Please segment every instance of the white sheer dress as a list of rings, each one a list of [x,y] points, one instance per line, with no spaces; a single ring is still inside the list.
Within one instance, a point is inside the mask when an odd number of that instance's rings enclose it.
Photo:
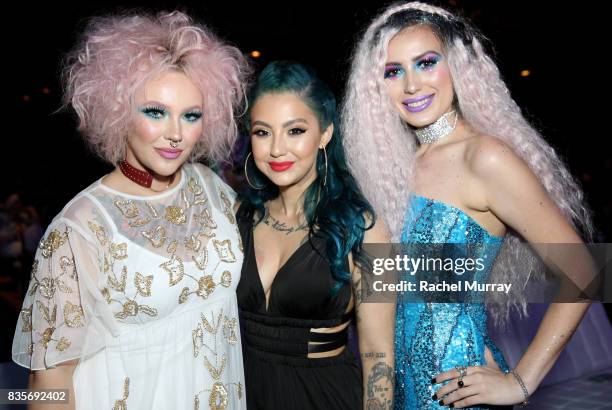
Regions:
[[[51,223],[37,251],[29,287],[17,326],[13,344],[13,358],[16,363],[33,370],[48,369],[68,360],[79,359],[73,378],[77,409],[246,409],[243,366],[236,294],[243,257],[242,246],[233,211],[234,193],[216,174],[202,165],[186,164],[182,167],[180,183],[166,192],[153,196],[131,196],[114,190],[97,181],[75,197]]]

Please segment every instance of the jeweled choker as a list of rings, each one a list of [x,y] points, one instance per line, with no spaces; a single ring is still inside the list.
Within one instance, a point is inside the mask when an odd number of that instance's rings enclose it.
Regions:
[[[456,113],[453,124],[451,125],[448,120],[449,116],[457,111],[453,110],[443,115],[433,123],[427,126],[420,128],[414,130],[415,134],[421,145],[422,144],[431,144],[450,134],[455,128],[457,123],[458,115]]]

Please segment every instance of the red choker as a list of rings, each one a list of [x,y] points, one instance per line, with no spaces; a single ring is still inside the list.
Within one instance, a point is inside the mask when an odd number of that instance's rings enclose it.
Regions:
[[[142,187],[150,188],[152,183],[153,177],[149,172],[135,168],[126,161],[124,160],[119,163],[119,168],[124,175],[131,180],[139,185],[144,186]]]

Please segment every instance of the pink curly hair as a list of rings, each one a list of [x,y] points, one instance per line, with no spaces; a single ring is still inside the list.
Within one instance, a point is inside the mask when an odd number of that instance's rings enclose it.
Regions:
[[[96,153],[114,165],[126,157],[126,137],[131,125],[131,116],[134,111],[134,96],[137,90],[153,78],[169,70],[179,70],[189,77],[200,90],[204,98],[203,117],[203,135],[194,147],[189,161],[194,161],[204,156],[213,161],[227,160],[237,134],[235,114],[244,100],[246,80],[251,71],[245,58],[237,48],[225,44],[204,26],[194,24],[188,16],[176,11],[171,13],[161,13],[156,16],[143,14],[115,15],[93,18],[85,29],[81,41],[67,57],[63,77],[65,87],[64,102],[74,108],[79,120],[79,130]]]
[[[342,124],[345,146],[350,168],[359,182],[364,193],[387,224],[395,241],[399,241],[410,195],[413,186],[416,142],[413,132],[400,117],[385,90],[383,75],[389,41],[402,29],[412,24],[428,24],[443,43],[461,116],[475,129],[504,141],[526,162],[571,224],[581,230],[587,240],[592,237],[593,229],[589,211],[584,203],[582,190],[553,149],[525,119],[501,77],[498,68],[484,50],[477,31],[464,20],[441,8],[418,2],[391,5],[371,23],[355,50],[342,111]],[[521,291],[530,275],[539,277],[544,271],[537,266],[535,255],[526,247],[521,245],[519,238],[514,232],[509,232],[489,280],[495,283],[513,283],[512,290]],[[515,293],[508,298],[492,297],[489,301],[498,324],[503,322],[512,306],[525,313],[526,304],[523,294]],[[427,20],[411,24],[406,23],[403,14],[411,12],[424,16]],[[450,27],[446,38],[428,20],[435,20]]]

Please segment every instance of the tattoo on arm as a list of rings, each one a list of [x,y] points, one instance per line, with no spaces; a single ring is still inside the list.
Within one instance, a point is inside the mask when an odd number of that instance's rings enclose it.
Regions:
[[[367,359],[382,359],[386,357],[386,353],[382,352],[367,352],[361,354],[362,358]]]
[[[366,410],[392,410],[392,394],[394,382],[394,373],[392,368],[386,362],[378,362],[372,367],[368,376],[366,390]]]

